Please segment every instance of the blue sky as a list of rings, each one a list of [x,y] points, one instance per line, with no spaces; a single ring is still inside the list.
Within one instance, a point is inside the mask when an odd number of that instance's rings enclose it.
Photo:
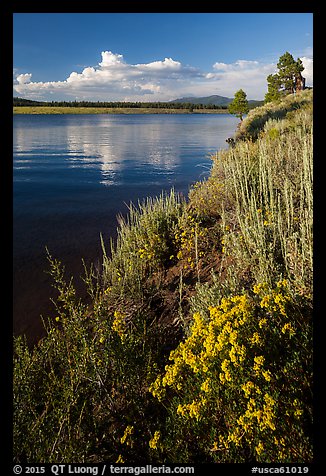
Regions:
[[[98,100],[165,101],[184,96],[205,96],[215,94],[231,97],[241,88],[245,90],[249,99],[263,99],[267,88],[266,78],[268,74],[276,72],[276,64],[280,56],[288,51],[296,58],[300,57],[305,67],[304,75],[308,85],[312,85],[313,23],[313,13],[114,13],[26,13],[16,13],[14,17],[14,96],[46,100]]]

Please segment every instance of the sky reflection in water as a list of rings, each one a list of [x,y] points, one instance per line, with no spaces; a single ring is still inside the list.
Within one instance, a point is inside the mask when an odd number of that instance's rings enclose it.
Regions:
[[[136,115],[14,115],[14,328],[16,333],[25,332],[36,334],[40,332],[39,314],[48,314],[53,307],[49,302],[51,291],[49,276],[43,272],[48,268],[45,252],[46,245],[53,255],[64,262],[69,274],[82,274],[81,257],[100,265],[101,253],[99,236],[101,232],[107,243],[116,230],[116,213],[127,211],[127,204],[149,196],[157,195],[174,187],[177,192],[187,194],[190,185],[208,176],[211,165],[210,155],[219,149],[227,146],[225,140],[234,134],[238,120],[228,114]]]

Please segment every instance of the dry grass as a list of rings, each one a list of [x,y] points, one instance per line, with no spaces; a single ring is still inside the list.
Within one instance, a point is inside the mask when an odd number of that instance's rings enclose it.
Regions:
[[[96,107],[81,107],[47,106],[17,106],[13,107],[13,114],[185,114],[196,113],[205,114],[203,113],[216,114],[227,113],[227,111],[215,109],[195,110],[191,112],[187,109],[167,108],[130,108],[126,107],[122,108]]]

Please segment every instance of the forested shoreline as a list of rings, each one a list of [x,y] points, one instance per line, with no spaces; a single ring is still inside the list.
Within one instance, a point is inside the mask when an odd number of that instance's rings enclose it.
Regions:
[[[35,107],[56,107],[87,108],[136,108],[165,109],[206,109],[227,110],[227,106],[223,105],[205,104],[199,104],[187,102],[186,103],[180,102],[141,102],[119,101],[96,101],[98,102],[90,101],[36,101],[19,98],[14,98],[13,103],[14,107],[32,106]]]

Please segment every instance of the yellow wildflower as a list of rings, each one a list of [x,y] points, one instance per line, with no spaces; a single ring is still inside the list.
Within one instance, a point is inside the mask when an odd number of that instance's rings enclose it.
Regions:
[[[267,382],[271,381],[271,375],[270,371],[266,370],[268,371],[263,370],[262,373],[263,376]]]
[[[230,344],[234,345],[238,337],[238,332],[235,330],[234,330],[230,333],[229,338],[229,340]]]
[[[252,289],[255,294],[259,294],[261,291],[266,289],[267,284],[265,283],[258,283],[257,285],[256,283]]]
[[[213,452],[218,451],[219,449],[219,445],[217,441],[215,441],[212,447],[211,449],[210,447],[210,451]]]
[[[223,328],[223,332],[226,334],[231,334],[232,332],[232,326],[230,321],[227,321],[224,326]]]
[[[228,299],[224,298],[222,298],[221,302],[220,307],[223,312],[227,312],[229,310],[230,306],[230,301]]]
[[[264,398],[265,402],[270,406],[274,406],[276,402],[275,401],[268,393],[265,393]]]
[[[249,419],[249,422],[244,415],[242,415],[237,419],[237,424],[238,422],[239,426],[243,428],[243,430],[248,431],[251,429],[252,425],[252,424]]]
[[[134,431],[134,427],[129,425],[125,428],[125,430],[123,435],[120,439],[121,444],[125,444],[128,446],[132,446],[131,435],[132,435]]]
[[[121,312],[116,310],[114,313],[114,319],[112,323],[112,330],[118,334],[122,341],[124,341],[125,337],[125,317]]]
[[[254,365],[253,369],[255,372],[259,372],[261,369],[263,365],[265,360],[264,356],[258,356],[254,357]]]
[[[158,440],[159,442],[160,436],[161,436],[159,431],[155,431],[153,438],[149,441],[149,447],[152,449],[157,449],[158,445]]]
[[[263,308],[268,308],[270,306],[271,300],[271,296],[269,295],[267,295],[263,297],[260,303],[260,307]]]
[[[161,401],[165,395],[166,391],[163,386],[163,384],[160,377],[156,377],[158,378],[150,385],[149,390],[152,394],[154,397],[158,398],[159,401]]]
[[[201,386],[201,389],[202,391],[207,393],[210,392],[210,387],[211,381],[210,379],[206,379]]]
[[[281,288],[284,287],[282,288],[287,288],[288,284],[288,281],[285,279],[281,280],[277,282],[277,287]]]
[[[252,398],[251,397],[247,403],[247,410],[246,412],[248,416],[251,414],[255,415],[256,401]]]
[[[225,378],[227,381],[231,381],[231,375],[229,371],[227,369],[225,372]]]
[[[262,328],[267,324],[267,319],[265,318],[261,319],[260,319],[258,323],[259,327]]]
[[[248,381],[247,383],[242,385],[242,387],[241,387],[245,394],[245,397],[249,398],[250,394],[254,388],[255,386],[253,382],[252,381]]]
[[[188,404],[189,414],[191,418],[196,418],[198,421],[200,417],[200,402],[197,402],[195,399],[189,406]]]
[[[273,420],[275,417],[275,416],[271,410],[271,409],[267,407],[267,410],[265,406],[264,409],[264,411],[262,421],[260,424],[260,428],[262,431],[267,428],[269,428],[274,431],[275,431],[276,428],[274,423]]]
[[[262,454],[264,450],[264,446],[262,442],[258,442],[260,443],[255,447],[256,452],[258,456]]]
[[[303,410],[297,409],[296,411],[295,409],[294,415],[297,419],[298,418],[303,414]]]
[[[211,333],[210,333],[205,340],[203,344],[204,347],[206,352],[206,356],[209,357],[214,357],[216,356],[215,347],[215,338],[213,334]]]
[[[221,365],[222,370],[225,372],[228,368],[229,362],[231,362],[226,359],[224,359]]]
[[[177,410],[177,414],[179,414],[183,416],[185,416],[186,410],[184,406],[180,404],[179,403]]]
[[[285,334],[288,332],[290,337],[294,336],[295,335],[295,331],[292,326],[291,323],[287,323],[282,327],[281,331],[284,335]]]
[[[286,302],[286,300],[284,296],[283,295],[279,293],[274,296],[274,301],[276,304],[280,304],[281,303]]]
[[[244,345],[235,345],[234,347],[236,348],[237,356],[240,363],[242,363],[244,361],[246,354],[246,349]]]
[[[256,332],[254,332],[254,333],[250,339],[251,344],[261,344],[261,340],[260,335]]]
[[[236,364],[237,362],[236,348],[233,346],[229,352],[229,356],[231,361],[232,362]]]

